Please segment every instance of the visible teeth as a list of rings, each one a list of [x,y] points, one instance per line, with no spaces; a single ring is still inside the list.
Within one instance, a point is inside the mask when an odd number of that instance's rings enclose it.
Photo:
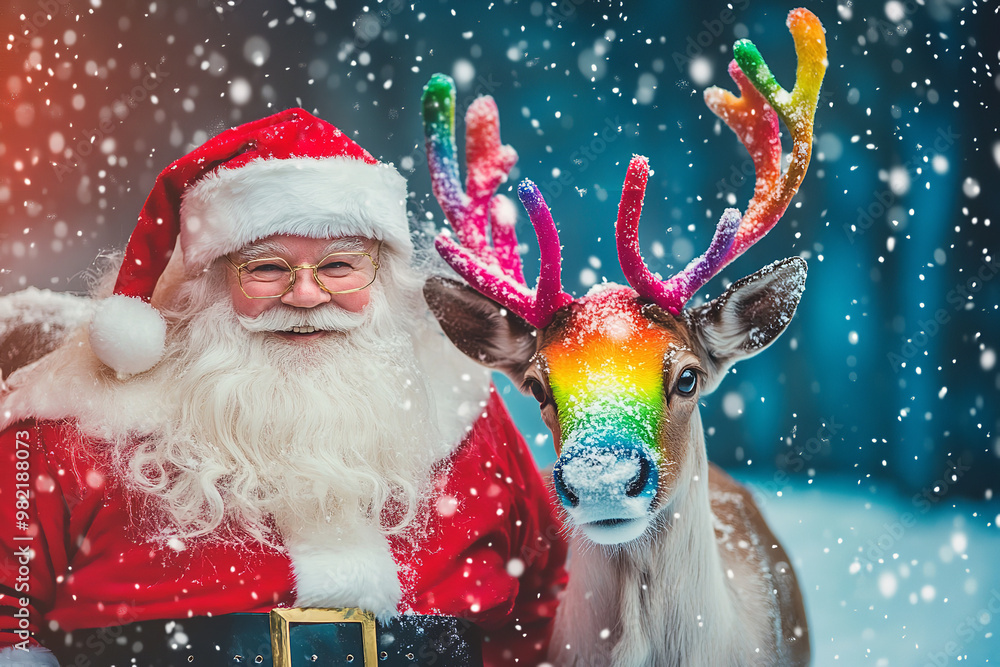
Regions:
[[[303,333],[303,334],[316,332],[318,330],[314,327],[310,326],[306,326],[302,327],[292,327],[291,331],[295,333]]]

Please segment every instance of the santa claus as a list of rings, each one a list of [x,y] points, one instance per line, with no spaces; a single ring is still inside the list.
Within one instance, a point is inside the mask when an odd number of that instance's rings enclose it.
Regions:
[[[107,297],[88,301],[83,325],[68,333],[56,349],[10,376],[0,401],[0,518],[0,665],[185,665],[478,664],[537,664],[545,650],[565,553],[546,488],[487,375],[448,343],[424,305],[405,209],[406,181],[329,124],[295,108],[222,133],[162,172],[145,204]]]

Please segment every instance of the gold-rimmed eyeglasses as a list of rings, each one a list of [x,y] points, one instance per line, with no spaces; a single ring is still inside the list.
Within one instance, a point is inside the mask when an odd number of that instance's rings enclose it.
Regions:
[[[337,251],[329,254],[315,264],[291,265],[282,257],[272,257],[255,259],[239,264],[225,256],[236,271],[241,289],[246,297],[252,299],[280,298],[293,289],[299,269],[310,269],[316,282],[322,290],[330,294],[344,294],[363,290],[374,282],[379,266],[378,258],[381,244],[375,249],[375,257],[371,252],[355,251]]]

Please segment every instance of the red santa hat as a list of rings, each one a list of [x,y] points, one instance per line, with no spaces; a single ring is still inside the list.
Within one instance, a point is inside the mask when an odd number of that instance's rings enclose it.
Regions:
[[[101,302],[90,323],[90,344],[100,360],[121,374],[134,374],[150,369],[163,357],[166,323],[149,301],[179,237],[186,268],[193,271],[208,267],[213,261],[252,242],[276,234],[291,234],[314,238],[360,236],[384,241],[385,246],[407,259],[412,251],[406,212],[406,181],[391,165],[381,163],[335,127],[301,109],[291,109],[223,132],[161,171],[139,215],[138,223],[129,240],[113,295]]]

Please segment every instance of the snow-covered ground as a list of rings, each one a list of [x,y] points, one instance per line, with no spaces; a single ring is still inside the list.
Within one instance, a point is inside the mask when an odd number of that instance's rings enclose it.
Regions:
[[[758,491],[758,503],[792,559],[806,598],[815,665],[944,666],[1000,664],[1000,532],[994,506],[943,496],[934,503],[921,496],[904,496],[888,486],[859,486],[856,479],[818,478],[810,485],[785,485],[778,496],[771,477],[740,475],[741,481]]]

